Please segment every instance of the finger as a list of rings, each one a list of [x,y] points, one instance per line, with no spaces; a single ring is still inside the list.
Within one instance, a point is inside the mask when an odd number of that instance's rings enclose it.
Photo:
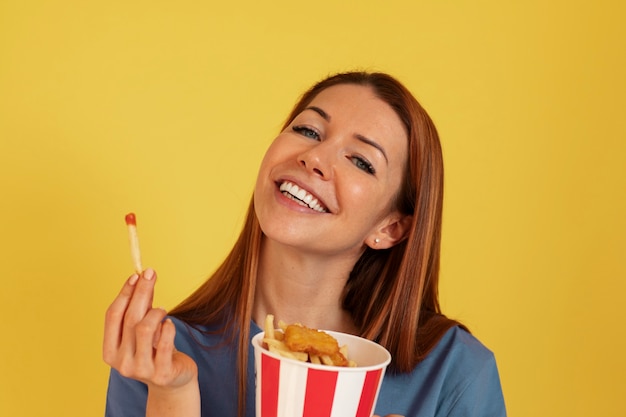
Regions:
[[[154,362],[154,352],[153,343],[156,332],[160,333],[161,323],[166,314],[165,310],[161,308],[155,308],[148,311],[143,320],[135,326],[135,343],[136,347],[135,354],[135,364],[144,377],[151,377],[154,369],[153,360]]]
[[[135,327],[145,316],[152,307],[152,303],[156,278],[156,274],[154,270],[150,269],[146,269],[137,281],[135,288],[124,317],[121,340],[120,346],[118,350],[118,354],[125,357],[134,357],[136,349],[136,338]]]
[[[125,314],[124,321],[124,325],[128,327],[133,327],[142,320],[150,308],[151,308],[154,294],[154,287],[156,280],[156,274],[153,269],[147,268],[137,281],[136,285]]]
[[[171,319],[168,318],[161,323],[161,333],[157,345],[156,352],[154,357],[155,373],[155,383],[165,384],[168,379],[172,377],[172,361],[175,350],[174,342],[176,333],[176,329]]]
[[[137,282],[139,278],[139,274],[133,274],[128,279],[117,296],[107,310],[105,316],[105,320],[103,346],[103,357],[106,363],[111,364],[110,362],[114,359],[115,354],[121,343],[123,323],[125,315]]]

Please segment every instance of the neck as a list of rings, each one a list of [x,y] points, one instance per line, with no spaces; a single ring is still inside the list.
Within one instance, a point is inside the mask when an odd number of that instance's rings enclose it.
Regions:
[[[253,320],[262,327],[266,314],[273,314],[276,321],[281,320],[287,323],[300,323],[311,328],[356,333],[356,329],[349,313],[341,307],[342,298],[345,285],[356,259],[337,258],[316,254],[304,254],[292,248],[286,248],[265,238],[261,252],[253,311]]]

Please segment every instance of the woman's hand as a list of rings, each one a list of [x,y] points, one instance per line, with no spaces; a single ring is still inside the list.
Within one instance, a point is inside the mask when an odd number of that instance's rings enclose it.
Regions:
[[[195,406],[197,395],[197,407],[199,415],[199,397],[197,377],[197,365],[190,357],[174,348],[175,326],[169,319],[163,320],[167,314],[164,309],[152,307],[156,274],[152,269],[147,269],[141,276],[133,273],[106,312],[103,351],[104,361],[124,376],[138,380],[148,385],[149,391],[148,410],[158,409],[164,402],[176,409],[181,410],[187,406]]]

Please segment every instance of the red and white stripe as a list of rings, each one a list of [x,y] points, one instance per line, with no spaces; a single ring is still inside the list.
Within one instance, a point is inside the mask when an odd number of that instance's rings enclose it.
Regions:
[[[352,368],[353,372],[339,372],[331,368],[327,369],[313,368],[285,363],[278,359],[265,354],[261,354],[261,366],[257,366],[257,384],[261,385],[257,392],[257,417],[371,417],[383,375],[384,369],[358,371],[358,368]]]

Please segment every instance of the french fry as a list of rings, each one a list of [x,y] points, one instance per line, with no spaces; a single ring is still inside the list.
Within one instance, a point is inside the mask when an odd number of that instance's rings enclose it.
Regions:
[[[133,262],[134,268],[136,273],[141,275],[143,271],[139,246],[139,243],[137,231],[136,218],[134,213],[128,213],[125,217],[125,221],[128,229],[128,233],[131,253],[131,257]]]
[[[274,315],[268,314],[265,319],[264,327],[265,337],[268,339],[275,339],[274,319]]]
[[[288,325],[287,323],[282,320],[279,320],[278,325],[280,329],[284,332],[286,329]]]
[[[348,346],[346,345],[344,345],[340,347],[340,353],[346,358],[348,358]],[[348,359],[348,362],[347,366],[350,367],[355,367],[357,366],[355,361]]]
[[[329,355],[321,355],[320,358],[321,362],[326,365],[330,365],[331,366],[335,364]]]
[[[347,357],[348,349],[347,345],[342,345],[344,346],[340,346],[339,351],[340,353],[346,357]]]
[[[276,348],[277,347],[270,346],[269,351],[270,349],[270,352],[276,353],[284,357],[296,360],[303,362],[307,362],[309,357],[307,353],[303,352],[293,352],[289,350],[286,347],[282,349]]]
[[[283,342],[276,339],[273,339],[266,337],[262,341],[268,346],[268,350],[270,348],[274,348],[278,349],[289,350],[288,349]]]
[[[294,352],[290,351],[288,347],[281,341],[275,339],[265,338],[264,337],[263,341],[268,347],[270,351],[281,355],[288,358],[295,359],[301,361],[308,361],[308,354],[303,352]]]

